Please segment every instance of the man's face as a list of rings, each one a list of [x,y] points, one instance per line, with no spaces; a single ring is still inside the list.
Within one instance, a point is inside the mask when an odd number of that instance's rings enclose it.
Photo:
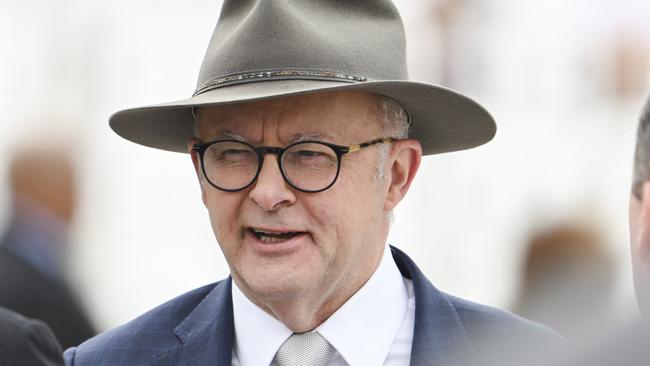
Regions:
[[[639,199],[633,195],[630,196],[629,217],[631,254],[636,292],[640,309],[645,315],[650,315],[650,182],[645,182],[641,189],[643,198]]]
[[[370,147],[342,157],[339,177],[332,187],[320,193],[306,193],[295,190],[284,181],[277,163],[277,156],[270,154],[265,157],[260,174],[253,185],[239,192],[225,192],[212,187],[204,178],[200,178],[203,201],[208,210],[213,230],[230,267],[231,273],[237,284],[252,301],[262,307],[271,302],[306,300],[324,304],[344,301],[362,285],[373,272],[383,251],[388,228],[387,212],[393,207],[387,200],[390,188],[389,177],[378,177],[379,147]],[[283,147],[300,140],[319,140],[342,145],[349,145],[383,137],[377,119],[374,96],[364,93],[320,93],[239,104],[204,108],[200,110],[197,125],[197,137],[203,142],[226,138],[242,139],[256,146],[272,146]],[[196,167],[197,158],[195,153],[193,157]]]

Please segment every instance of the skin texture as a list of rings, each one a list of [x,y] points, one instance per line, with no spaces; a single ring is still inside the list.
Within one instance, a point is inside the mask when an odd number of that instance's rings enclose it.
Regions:
[[[365,93],[340,92],[311,94],[200,109],[196,127],[197,137],[188,140],[188,146],[201,188],[202,199],[209,213],[212,228],[229,265],[233,280],[249,299],[295,332],[309,331],[321,324],[355,293],[369,278],[377,267],[383,252],[389,227],[389,213],[405,196],[418,168],[422,155],[419,141],[408,139],[392,143],[385,161],[383,177],[377,177],[378,146],[364,149],[343,157],[339,179],[330,189],[317,193],[304,193],[291,188],[282,178],[275,155],[266,155],[258,180],[250,187],[240,192],[222,192],[208,184],[202,176],[197,155],[190,147],[199,141],[206,142],[223,137],[225,132],[239,136],[256,146],[286,146],[302,136],[343,145],[353,144],[383,137],[376,115],[376,96]],[[249,232],[250,227],[270,232],[305,232],[300,236],[280,245],[265,245]]]
[[[640,200],[633,195],[630,195],[629,217],[631,252],[637,298],[641,312],[646,316],[650,316],[650,182],[645,182],[642,187],[641,192],[642,195]]]

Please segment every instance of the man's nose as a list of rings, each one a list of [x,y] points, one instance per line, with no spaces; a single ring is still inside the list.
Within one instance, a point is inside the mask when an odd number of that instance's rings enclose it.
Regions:
[[[294,193],[283,177],[279,167],[276,155],[267,154],[264,158],[261,170],[255,183],[249,193],[249,196],[254,202],[267,211],[274,211],[284,206],[293,204],[296,198]]]

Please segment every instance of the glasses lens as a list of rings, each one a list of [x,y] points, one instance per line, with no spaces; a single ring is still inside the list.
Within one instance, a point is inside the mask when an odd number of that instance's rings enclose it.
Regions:
[[[258,157],[255,151],[249,146],[240,142],[228,141],[222,141],[210,145],[205,151],[203,160],[207,179],[214,185],[225,190],[236,190],[241,189],[250,184],[255,177],[258,167]]]
[[[316,191],[321,190],[327,187],[336,179],[338,168],[338,158],[334,150],[328,146],[320,143],[307,142],[294,145],[285,151],[282,161],[282,165],[286,178],[296,187],[302,190],[309,191]]]

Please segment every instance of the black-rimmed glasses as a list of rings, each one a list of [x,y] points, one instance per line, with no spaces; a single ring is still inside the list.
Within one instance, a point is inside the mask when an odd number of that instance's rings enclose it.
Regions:
[[[206,178],[211,185],[220,190],[230,192],[236,192],[247,188],[256,180],[261,170],[265,154],[276,154],[280,171],[285,181],[292,187],[299,191],[312,193],[324,191],[332,186],[337,180],[340,169],[342,156],[376,144],[391,143],[399,139],[393,138],[381,138],[362,143],[348,146],[338,145],[320,141],[302,141],[291,144],[283,148],[264,146],[256,147],[246,142],[232,139],[226,139],[196,144],[191,148],[199,154],[202,170]]]

